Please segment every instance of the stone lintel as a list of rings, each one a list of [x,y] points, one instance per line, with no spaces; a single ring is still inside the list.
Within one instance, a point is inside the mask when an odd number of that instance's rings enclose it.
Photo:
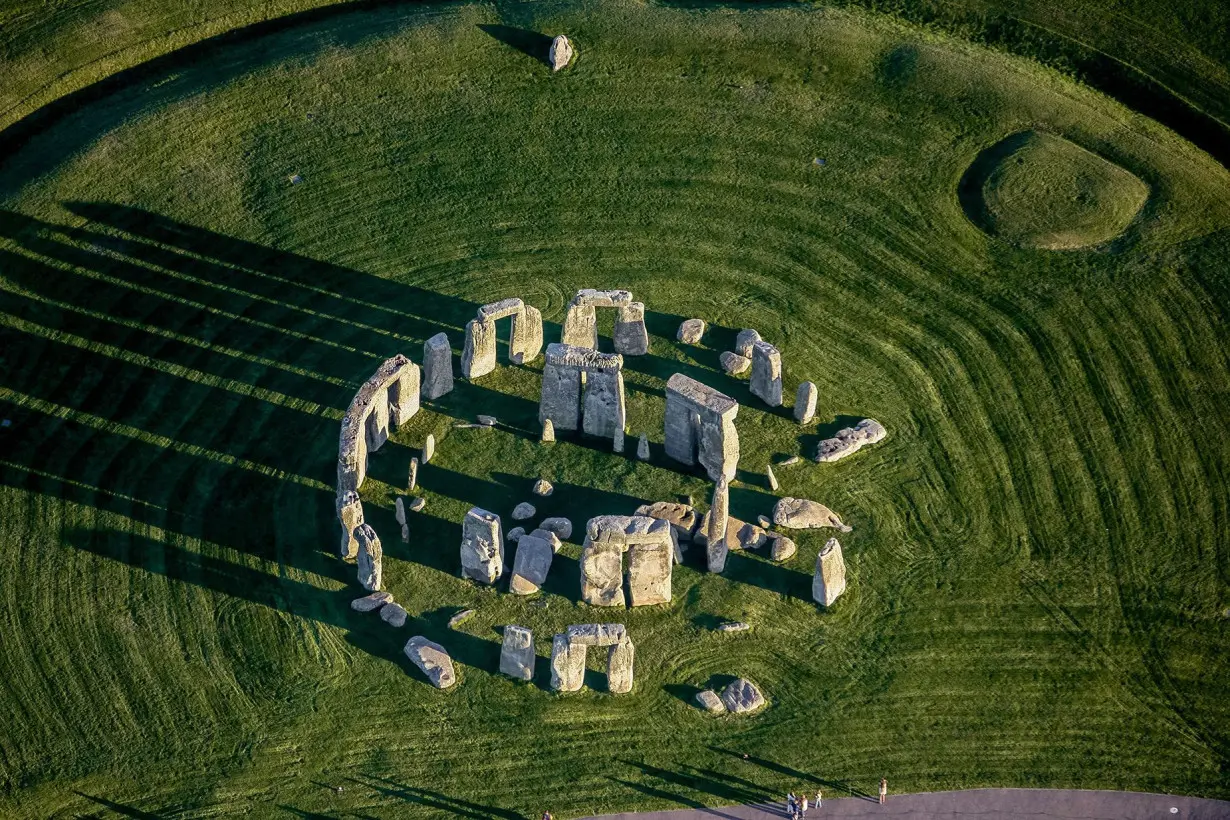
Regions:
[[[666,385],[668,395],[673,393],[699,409],[704,409],[721,416],[729,416],[733,418],[738,408],[737,401],[717,390],[680,373],[676,373],[671,376]]]
[[[512,297],[485,305],[478,309],[476,316],[480,321],[489,322],[516,314],[524,310],[524,303],[522,299],[516,297]]]
[[[631,292],[626,290],[614,290],[580,289],[571,300],[571,304],[598,307],[619,307],[628,305],[632,302],[633,296]]]
[[[559,343],[548,344],[546,355],[546,364],[558,367],[567,367],[589,371],[612,372],[622,372],[623,355],[603,353],[595,350]]]

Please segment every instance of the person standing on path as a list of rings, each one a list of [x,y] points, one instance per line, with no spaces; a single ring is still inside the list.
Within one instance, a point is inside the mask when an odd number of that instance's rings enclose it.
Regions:
[[[808,799],[805,793],[801,796],[800,813],[800,819],[805,820],[807,811],[809,807]]]
[[[786,807],[788,816],[793,819],[796,815],[796,799],[793,792],[789,792],[786,799]]]
[[[879,788],[879,802],[881,805],[885,803],[887,792],[887,779],[882,777]]]
[[[822,791],[818,788],[816,793],[815,800],[815,806],[818,811],[822,807]]]

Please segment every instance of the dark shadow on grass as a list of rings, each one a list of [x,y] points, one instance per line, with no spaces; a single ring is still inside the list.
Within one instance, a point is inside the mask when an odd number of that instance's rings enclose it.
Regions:
[[[685,766],[679,771],[674,771],[639,762],[622,759],[617,759],[618,763],[638,769],[644,775],[658,779],[674,787],[710,795],[732,804],[750,804],[763,803],[770,796],[761,787],[749,788],[721,774],[695,769]]]
[[[709,749],[715,752],[742,760],[752,764],[789,777],[796,780],[805,780],[830,790],[878,803],[878,797],[859,789],[846,781],[839,781],[822,778],[767,759],[751,755],[746,756],[741,752],[716,746],[710,745]]]
[[[519,51],[540,63],[546,65],[550,64],[549,53],[553,38],[547,35],[535,31],[498,24],[478,24],[478,28],[493,38]]]
[[[132,806],[74,790],[75,794],[106,808],[120,816],[132,818],[136,820],[162,820],[166,815],[139,810]]]
[[[696,707],[695,696],[701,691],[701,687],[685,684],[675,684],[666,684],[662,687],[668,694],[676,698],[685,704],[694,708]]]
[[[439,792],[407,785],[377,775],[362,774],[355,778],[350,778],[351,782],[364,786],[386,796],[417,804],[452,816],[476,818],[505,818],[505,820],[521,820],[522,815],[514,811],[456,798]]]

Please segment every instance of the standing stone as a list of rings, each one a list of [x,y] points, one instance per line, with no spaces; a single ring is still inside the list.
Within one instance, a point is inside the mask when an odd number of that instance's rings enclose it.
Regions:
[[[364,522],[363,508],[358,493],[352,491],[341,494],[338,499],[337,506],[338,517],[342,532],[339,554],[343,559],[356,558],[359,546],[354,534],[356,528]]]
[[[406,513],[404,499],[400,496],[395,499],[395,517],[401,528],[401,535],[403,542],[409,542],[409,530],[406,518]]]
[[[625,447],[625,430],[621,428],[617,429],[612,439],[612,448],[614,453],[619,454],[623,454]]]
[[[359,584],[369,591],[379,591],[382,586],[382,549],[380,540],[374,530],[367,524],[360,524],[355,531],[355,537],[358,542],[357,575]]]
[[[766,475],[769,488],[773,491],[777,491],[779,488],[779,483],[775,475],[771,465],[766,465]]]
[[[552,544],[547,540],[528,534],[518,538],[514,562],[514,566],[508,590],[515,595],[529,595],[538,592],[546,580],[554,554]]]
[[[408,473],[408,490],[413,491],[417,485],[417,474],[419,465],[419,461],[418,457],[412,457],[410,463]]]
[[[481,583],[494,584],[504,572],[504,543],[501,534],[501,522],[498,515],[476,507],[468,511],[462,525],[462,539],[460,553],[463,577],[472,579]]]
[[[582,371],[563,362],[564,351],[560,350],[559,346],[553,344],[548,346],[547,357],[543,372],[539,416],[545,427],[547,420],[553,423],[552,439],[555,430],[574,431],[580,427],[580,403],[582,384]]]
[[[650,451],[649,442],[646,434],[641,434],[638,441],[637,452],[637,459],[644,461],[650,459]]]
[[[800,384],[796,394],[794,409],[794,417],[799,424],[805,425],[810,423],[815,416],[818,394],[816,385],[810,381],[805,381]]]
[[[633,685],[633,671],[635,648],[632,642],[626,638],[610,647],[608,655],[608,690],[614,694],[631,692]]]
[[[597,349],[597,336],[595,308],[588,304],[577,304],[575,298],[567,309],[561,335],[561,344],[580,348]]]
[[[388,389],[388,408],[391,425],[399,427],[409,421],[419,411],[421,404],[421,371],[419,366],[408,361],[400,370],[396,379],[390,382]]]
[[[548,58],[553,72],[557,72],[567,66],[573,58],[574,50],[570,41],[566,36],[561,34],[556,36],[552,41],[548,54]]]
[[[543,328],[541,312],[537,308],[526,305],[522,311],[513,314],[512,341],[510,345],[510,360],[517,364],[523,364],[534,360],[540,355],[543,344]]]
[[[629,548],[628,557],[628,594],[630,606],[634,607],[666,603],[672,600],[672,570],[674,563],[675,542],[673,536],[653,544],[637,544]]]
[[[735,353],[740,356],[745,357],[750,359],[753,347],[756,342],[761,341],[761,337],[757,330],[751,329],[743,329],[736,335]]]
[[[405,644],[404,653],[428,678],[432,685],[440,689],[446,689],[454,685],[457,679],[451,658],[444,647],[421,636],[414,636]]]
[[[722,474],[729,478],[734,477],[740,452],[738,435],[734,423],[739,406],[732,398],[681,373],[676,373],[667,381],[664,432],[664,444],[666,455],[689,466],[699,462],[714,481]]]
[[[387,387],[378,391],[374,396],[367,416],[365,433],[368,452],[375,452],[388,440],[390,429],[389,394]]]
[[[841,546],[836,538],[830,538],[820,551],[817,557],[812,589],[813,599],[824,607],[831,606],[846,589],[845,567]]]
[[[677,332],[677,340],[686,344],[695,344],[699,343],[705,331],[706,327],[704,320],[696,318],[688,319],[681,323]]]
[[[493,371],[496,365],[496,326],[494,320],[484,320],[474,319],[467,323],[465,331],[465,342],[461,362],[461,373],[464,378],[472,380]]]
[[[581,599],[586,603],[593,606],[625,606],[625,597],[623,587],[623,569],[622,554],[626,545],[621,541],[591,538],[588,532],[582,547],[579,561],[581,573]]]
[[[422,464],[428,464],[434,454],[436,443],[434,434],[429,433],[426,437],[422,452],[421,461]]]
[[[760,340],[752,346],[752,371],[750,387],[751,393],[760,398],[772,408],[782,405],[782,370],[780,353],[774,346]]]
[[[506,625],[503,630],[503,638],[499,666],[499,672],[518,680],[529,681],[533,679],[536,658],[531,630],[525,627],[513,625]]]
[[[550,443],[555,441],[555,434],[553,422],[549,417],[542,420],[542,428],[541,441],[544,443]]]
[[[551,688],[556,691],[578,691],[582,688],[585,668],[586,648],[584,644],[573,644],[566,633],[558,633],[553,638],[551,661]]]
[[[614,348],[616,352],[626,355],[645,355],[648,351],[648,336],[644,318],[645,308],[644,304],[640,302],[633,302],[627,305],[619,307],[613,331]]]
[[[604,438],[614,438],[617,433],[622,433],[625,416],[625,398],[623,378],[621,371],[592,370],[588,372],[584,394],[583,427],[584,433]]]
[[[711,502],[706,533],[708,570],[720,574],[724,569],[728,549],[726,538],[729,514],[729,486],[727,478],[723,475],[716,483]]]
[[[434,400],[452,391],[454,384],[453,362],[451,345],[446,334],[441,332],[424,342],[424,357],[422,395],[427,400]]]

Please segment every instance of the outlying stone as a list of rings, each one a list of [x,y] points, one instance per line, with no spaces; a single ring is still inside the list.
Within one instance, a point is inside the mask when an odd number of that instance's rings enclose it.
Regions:
[[[368,524],[361,524],[355,531],[355,536],[359,546],[357,560],[357,572],[359,584],[369,591],[379,591],[382,586],[382,549],[380,540],[373,529]]]
[[[647,435],[645,434],[641,434],[638,439],[637,452],[637,459],[644,461],[650,459],[650,447]]]
[[[462,525],[462,540],[460,552],[462,571],[463,576],[487,584],[493,584],[504,572],[504,547],[501,535],[501,522],[498,515],[476,507],[468,511]]]
[[[677,332],[677,340],[686,344],[698,344],[702,338],[706,328],[706,324],[704,320],[696,318],[692,318],[682,322]]]
[[[760,398],[771,407],[779,407],[782,403],[782,369],[780,353],[773,345],[759,340],[752,345],[752,370],[750,386],[751,393]]]
[[[732,376],[740,375],[748,371],[752,363],[750,358],[728,351],[721,353],[719,359],[720,363],[725,373]]]
[[[779,526],[795,529],[808,529],[830,527],[846,533],[852,529],[844,524],[839,517],[824,505],[809,500],[789,497],[778,500],[773,512],[773,523]]]
[[[716,692],[709,690],[702,690],[696,694],[695,699],[696,703],[704,710],[711,713],[722,713],[726,712],[726,708],[723,702]]]
[[[517,595],[529,595],[538,592],[546,579],[554,556],[554,550],[550,542],[532,535],[523,535],[518,541],[509,588],[510,592]]]
[[[543,520],[539,525],[540,528],[553,532],[561,539],[566,541],[571,537],[573,529],[572,523],[568,518],[562,517],[550,517]]]
[[[844,560],[840,543],[836,538],[830,538],[818,554],[813,580],[812,594],[815,601],[827,608],[845,591],[846,585]]]
[[[561,34],[556,36],[552,41],[548,54],[548,59],[553,72],[559,71],[568,65],[572,59],[574,54],[574,50],[570,41],[566,36]]]
[[[407,620],[408,614],[402,606],[393,602],[389,602],[380,609],[380,616],[383,621],[393,627],[400,628],[404,626]]]
[[[716,631],[730,633],[747,631],[751,629],[750,624],[743,622],[728,622],[719,625]]]
[[[452,391],[454,384],[454,377],[451,345],[446,334],[442,332],[430,338],[424,344],[424,356],[422,390],[423,397],[428,400],[434,400]]]
[[[800,424],[806,425],[812,421],[815,415],[818,397],[818,392],[815,384],[810,381],[804,381],[799,386],[796,393],[794,409],[795,420]]]
[[[743,329],[736,335],[735,353],[740,356],[749,358],[749,365],[753,346],[756,342],[761,341],[761,337],[757,330],[751,329]]]
[[[533,678],[536,659],[533,642],[532,631],[525,627],[513,625],[504,626],[499,668],[500,672],[518,680],[529,681]]]
[[[816,461],[821,463],[837,461],[856,452],[864,446],[876,443],[886,437],[886,429],[875,419],[864,419],[851,428],[845,428],[837,433],[831,438],[821,441],[817,450]]]
[[[785,536],[777,535],[770,542],[770,560],[777,562],[783,562],[788,560],[796,554],[797,548],[795,542],[791,539]]]
[[[350,605],[353,610],[360,612],[370,612],[380,608],[393,601],[393,595],[386,591],[378,591],[366,596],[352,600]]]
[[[532,488],[532,492],[537,495],[545,497],[551,495],[554,489],[552,485],[549,481],[539,478],[534,484]]]
[[[739,407],[733,398],[677,372],[669,378],[666,387],[666,402],[664,428],[664,445],[666,454],[672,459],[688,465],[700,463],[711,479],[716,481],[719,476],[734,477],[739,457],[739,439],[734,423]]]
[[[729,712],[738,714],[755,711],[765,705],[765,698],[756,685],[744,678],[738,678],[727,686],[721,694],[721,701]]]
[[[536,508],[531,504],[527,502],[522,502],[517,504],[512,513],[513,520],[521,521],[533,518],[536,514]]]
[[[428,640],[422,636],[414,636],[405,644],[404,651],[407,656],[427,677],[434,687],[441,689],[448,689],[456,683],[456,676],[451,657],[441,645]]]

